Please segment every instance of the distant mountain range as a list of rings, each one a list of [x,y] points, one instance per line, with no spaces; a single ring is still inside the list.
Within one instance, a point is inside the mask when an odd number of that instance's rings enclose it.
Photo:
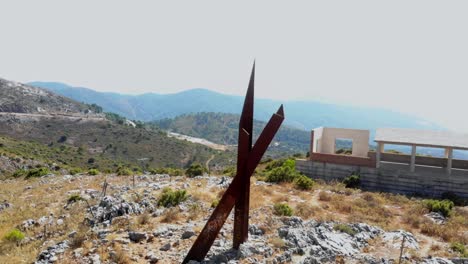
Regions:
[[[30,85],[41,87],[78,101],[102,106],[105,112],[113,112],[133,120],[150,121],[172,118],[185,114],[204,112],[215,112],[240,114],[244,97],[223,94],[204,89],[194,89],[172,94],[163,94],[149,93],[138,95],[131,95],[96,91],[88,88],[70,86],[66,84],[54,82],[31,82]],[[347,106],[309,101],[282,101],[257,98],[255,102],[255,118],[262,121],[268,120],[272,113],[276,111],[280,104],[284,104],[286,117],[285,124],[304,130],[309,130],[320,126],[369,129],[373,131],[379,127],[394,127],[428,129],[440,129],[441,127],[431,122],[412,116],[387,110],[375,108]]]
[[[95,168],[114,171],[121,165],[133,168],[149,167],[153,168],[166,166],[182,168],[188,166],[194,162],[205,164],[210,159],[209,166],[213,167],[226,165],[233,158],[233,153],[214,150],[202,145],[168,137],[164,131],[140,124],[128,125],[121,118],[111,114],[103,114],[100,107],[93,105],[80,103],[76,101],[43,89],[11,81],[0,79],[0,157],[5,153],[31,160],[39,160],[46,164],[57,163],[71,168],[76,167],[84,169]]]

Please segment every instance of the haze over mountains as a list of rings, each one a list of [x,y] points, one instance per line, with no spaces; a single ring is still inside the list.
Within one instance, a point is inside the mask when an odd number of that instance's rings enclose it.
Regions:
[[[166,133],[156,128],[149,128],[140,123],[134,127],[126,124],[122,118],[111,114],[104,114],[99,106],[80,103],[76,101],[39,88],[11,81],[0,79],[0,154],[5,153],[31,160],[40,160],[44,163],[57,163],[63,166],[85,168],[96,168],[100,170],[114,170],[120,166],[153,168],[160,167],[185,167],[195,162],[206,164],[211,159],[210,166],[215,166],[228,160],[230,153],[214,150],[202,145],[167,137]],[[3,167],[0,162],[0,172]]]
[[[244,98],[240,96],[222,94],[205,89],[192,89],[172,94],[162,94],[150,93],[138,95],[131,95],[96,91],[91,89],[80,87],[73,87],[66,84],[54,82],[31,82],[30,85],[41,87],[78,101],[90,104],[94,103],[103,107],[104,111],[117,113],[130,119],[146,121],[160,120],[166,118],[172,118],[184,114],[203,112],[240,113]],[[362,107],[346,106],[309,101],[290,101],[282,102],[274,100],[256,98],[255,105],[255,118],[262,121],[268,120],[273,112],[275,112],[280,104],[284,104],[286,117],[285,124],[307,130],[322,126],[369,129],[374,130],[379,127],[395,127],[429,129],[441,129],[438,125],[423,119],[400,113],[382,109]],[[350,102],[354,99],[349,97]]]

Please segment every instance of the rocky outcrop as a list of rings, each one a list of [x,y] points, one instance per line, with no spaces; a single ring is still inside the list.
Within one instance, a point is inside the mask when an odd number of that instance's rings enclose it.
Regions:
[[[67,240],[61,242],[49,247],[45,250],[40,253],[37,260],[34,264],[41,264],[58,263],[59,257],[59,255],[64,253],[66,249],[70,248],[69,247],[68,242]]]

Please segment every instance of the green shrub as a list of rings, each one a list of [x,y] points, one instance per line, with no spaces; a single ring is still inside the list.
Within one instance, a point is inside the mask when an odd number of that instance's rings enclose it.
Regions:
[[[41,177],[46,175],[50,173],[49,169],[44,167],[39,167],[41,168],[32,169],[28,171],[27,172],[25,177],[26,179],[36,177]]]
[[[71,203],[73,203],[84,200],[80,195],[76,194],[73,195],[72,195],[68,198],[67,202],[70,204]]]
[[[184,175],[184,174],[183,170],[174,168],[157,168],[155,169],[151,169],[148,171],[152,174],[166,174],[170,176],[179,176]]]
[[[175,206],[186,200],[188,198],[186,190],[177,190],[175,191],[170,188],[165,188],[162,193],[158,201],[158,206],[171,207]]]
[[[456,252],[460,253],[462,257],[468,257],[468,252],[465,247],[464,244],[458,242],[454,242],[453,244],[452,242],[450,248],[455,252]]]
[[[100,173],[99,170],[95,169],[90,169],[88,172],[89,175],[98,175]]]
[[[313,186],[315,183],[313,180],[308,177],[304,175],[297,176],[294,180],[295,187],[298,189],[305,190],[310,190]]]
[[[266,176],[265,181],[270,182],[292,182],[295,178],[300,176],[301,174],[295,170],[295,160],[291,159],[287,160],[279,160],[270,162],[267,166],[265,170],[266,172]]]
[[[216,200],[213,200],[211,204],[211,208],[216,208],[217,207],[219,203],[219,199],[214,199]]]
[[[293,215],[293,211],[292,208],[288,205],[284,203],[278,203],[274,205],[274,214],[281,216],[291,216]]]
[[[454,204],[452,201],[448,200],[436,200],[430,199],[424,201],[425,206],[432,212],[438,212],[445,216],[446,217],[450,216],[452,210],[454,206]]]
[[[6,241],[18,243],[19,242],[25,238],[25,234],[23,233],[19,230],[15,228],[15,229],[12,230],[5,235],[4,238]]]
[[[116,171],[116,174],[119,176],[128,176],[133,174],[133,172],[128,168],[123,166],[119,166]]]
[[[79,168],[73,168],[69,170],[69,172],[71,175],[75,175],[80,173],[83,171]]]
[[[206,172],[206,168],[201,165],[202,164],[196,163],[192,163],[189,168],[186,170],[185,174],[189,177],[193,177],[202,175]]]
[[[282,167],[286,160],[284,159],[280,159],[276,160],[272,160],[268,162],[265,168],[265,172],[266,170],[267,172],[273,170],[275,168]]]
[[[353,236],[358,233],[357,232],[349,226],[344,224],[335,224],[334,226],[334,230],[348,234],[352,236]]]
[[[226,168],[225,168],[222,173],[222,174],[230,177],[234,177],[236,174],[236,168],[234,166],[230,166]]]
[[[358,188],[360,185],[360,176],[358,175],[352,175],[347,177],[343,180],[343,184],[344,182],[346,188]]]
[[[12,175],[13,177],[18,178],[23,177],[27,175],[27,171],[23,169],[19,169],[15,171]]]

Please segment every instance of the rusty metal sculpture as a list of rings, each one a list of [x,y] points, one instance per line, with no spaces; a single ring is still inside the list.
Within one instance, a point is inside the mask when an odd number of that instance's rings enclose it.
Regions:
[[[284,118],[283,106],[281,105],[277,112],[273,115],[258,138],[254,146],[252,148],[253,115],[254,95],[255,64],[254,63],[239,125],[237,172],[233,180],[225,192],[223,196],[184,260],[183,263],[187,263],[191,260],[202,261],[208,252],[234,206],[235,210],[233,242],[233,247],[238,249],[240,245],[248,239],[249,197],[250,199],[250,178],[272,140],[283,122]]]

